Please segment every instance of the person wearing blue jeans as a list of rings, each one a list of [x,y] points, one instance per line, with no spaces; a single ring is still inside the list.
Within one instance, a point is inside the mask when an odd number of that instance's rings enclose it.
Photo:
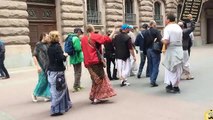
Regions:
[[[148,63],[149,61],[148,65],[149,63],[149,71],[150,77],[151,87],[157,87],[158,85],[156,84],[156,80],[158,76],[159,70],[159,66],[161,58],[161,54],[160,53],[156,53],[152,48],[149,48],[147,51]]]
[[[141,61],[139,67],[139,69],[137,77],[140,78],[144,67],[145,62],[146,62],[147,55],[145,55],[143,51],[140,51],[140,55]],[[150,77],[149,68],[149,64],[147,61],[146,75],[146,77]]]
[[[160,31],[159,32],[156,28],[156,22],[153,20],[151,20],[149,25],[150,27],[148,31],[147,29],[145,40],[146,45],[147,49],[147,55],[149,67],[149,73],[150,77],[151,87],[157,87],[158,85],[157,83],[156,85],[156,81],[158,74],[159,70],[159,66],[161,58],[161,51],[157,51],[153,49],[155,41],[156,42],[162,43],[161,42],[162,37]]]

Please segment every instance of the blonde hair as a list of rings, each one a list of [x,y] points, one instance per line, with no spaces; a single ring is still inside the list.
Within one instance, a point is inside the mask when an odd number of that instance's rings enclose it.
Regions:
[[[90,24],[88,24],[86,28],[87,33],[94,32],[95,30],[94,26]]]
[[[60,35],[58,31],[51,31],[49,34],[50,42],[60,42]]]

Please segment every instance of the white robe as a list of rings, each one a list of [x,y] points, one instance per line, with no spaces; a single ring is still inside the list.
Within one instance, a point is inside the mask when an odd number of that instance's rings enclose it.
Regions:
[[[169,85],[171,84],[174,86],[178,85],[179,82],[181,77],[182,72],[183,60],[183,56],[182,39],[182,29],[176,24],[168,24],[164,30],[164,35],[163,40],[168,40],[169,42],[165,55],[165,59],[162,64],[165,68],[165,80],[164,82]]]
[[[125,61],[121,59],[116,59],[116,66],[118,73],[119,78],[124,78],[122,79],[127,80],[128,75],[129,77],[131,67],[130,58],[129,58]]]

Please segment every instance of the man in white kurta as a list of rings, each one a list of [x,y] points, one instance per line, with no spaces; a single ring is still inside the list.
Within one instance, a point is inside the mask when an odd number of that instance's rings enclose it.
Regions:
[[[165,82],[168,86],[166,87],[166,91],[168,92],[175,93],[179,93],[180,91],[179,87],[179,83],[182,72],[183,57],[182,40],[182,31],[181,27],[177,24],[175,22],[175,17],[173,14],[169,14],[166,21],[167,25],[164,30],[164,35],[162,41],[166,47],[165,56],[165,60],[163,61],[163,65],[165,68]]]
[[[137,74],[138,68],[137,64],[132,55],[131,54],[130,59],[131,65],[130,76],[135,76]],[[134,29],[135,28],[131,25],[129,25],[129,31],[128,35],[131,37],[131,41],[133,45],[134,46],[136,38],[135,34],[133,33]],[[136,49],[135,46],[134,49]]]

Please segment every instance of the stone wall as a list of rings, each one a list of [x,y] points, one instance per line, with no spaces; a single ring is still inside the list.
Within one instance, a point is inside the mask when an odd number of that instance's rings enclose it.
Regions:
[[[30,42],[30,39],[28,35],[29,33],[28,25],[29,25],[27,18],[28,16],[27,9],[27,5],[25,1],[26,0],[1,0],[0,9],[0,39],[4,40],[6,44],[26,44]]]
[[[70,32],[73,32],[74,28],[78,27],[82,28],[84,24],[84,13],[83,4],[83,0],[61,0],[61,20],[62,30],[62,34],[65,38],[66,36],[66,34]]]
[[[105,0],[106,2],[106,27],[108,29],[112,29],[114,25],[122,25],[124,21],[124,12],[123,7],[124,9],[123,4],[123,0]]]
[[[142,22],[143,23],[149,23],[150,20],[153,20],[153,1],[151,0],[141,0],[140,3],[139,7],[139,11],[140,23]]]
[[[6,53],[5,64],[7,68],[15,68],[31,66],[33,65],[32,59],[32,55],[30,46],[28,43],[30,42],[29,33],[29,28],[28,30],[29,23],[27,19],[28,15],[27,11],[27,7],[26,0],[1,0],[0,9],[0,39],[2,39],[6,44]]]
[[[175,0],[167,0],[165,1],[166,5],[166,14],[170,12],[172,12],[176,14],[177,12],[177,1]]]

